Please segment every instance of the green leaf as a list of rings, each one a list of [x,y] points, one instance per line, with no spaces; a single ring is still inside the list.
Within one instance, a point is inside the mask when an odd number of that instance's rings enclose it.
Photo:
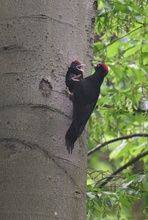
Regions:
[[[127,144],[127,143],[124,139],[121,144],[114,150],[112,152],[110,155],[110,157],[111,159],[117,156],[118,155],[119,156],[123,154],[125,152],[123,150]]]
[[[135,52],[139,51],[140,47],[140,45],[136,46],[135,46],[127,50],[124,54],[124,56],[125,58],[134,54],[135,54]]]
[[[118,39],[117,41],[116,41],[107,47],[107,56],[110,58],[116,56],[118,52],[120,43]]]

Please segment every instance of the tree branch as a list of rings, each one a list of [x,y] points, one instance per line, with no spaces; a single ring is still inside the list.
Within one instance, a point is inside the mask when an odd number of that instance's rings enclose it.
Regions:
[[[134,32],[141,28],[143,28],[143,23],[142,25],[131,31],[127,33],[123,36],[119,37],[108,44],[103,47],[99,49],[96,48],[97,53],[98,52],[102,50],[103,48],[103,50],[117,41],[118,41],[129,35]]]
[[[105,142],[99,145],[98,145],[94,148],[88,152],[88,156],[92,154],[103,147],[111,143],[125,139],[128,139],[134,137],[148,137],[148,133],[137,133],[133,134],[127,135],[121,137],[115,138]]]
[[[111,180],[114,178],[115,178],[116,175],[125,169],[133,164],[139,160],[143,157],[147,155],[148,155],[148,151],[145,152],[140,154],[136,157],[132,159],[128,162],[118,169],[116,171],[106,178],[106,180],[98,186],[100,188],[104,186]]]

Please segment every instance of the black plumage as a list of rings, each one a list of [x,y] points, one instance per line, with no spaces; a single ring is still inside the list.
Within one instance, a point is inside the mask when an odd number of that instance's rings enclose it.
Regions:
[[[76,59],[74,60],[73,60],[66,74],[66,82],[65,80],[66,85],[68,88],[70,93],[73,93],[74,87],[77,82],[82,79],[83,79],[83,71],[84,73],[83,68],[84,64],[81,64],[80,60]]]
[[[65,144],[69,153],[72,153],[74,146],[75,141],[79,138],[82,133],[87,122],[95,106],[99,96],[100,92],[100,88],[103,82],[105,76],[107,75],[108,71],[108,66],[105,64],[100,64],[95,67],[95,73],[79,81],[75,86],[73,92],[73,120],[65,136]]]

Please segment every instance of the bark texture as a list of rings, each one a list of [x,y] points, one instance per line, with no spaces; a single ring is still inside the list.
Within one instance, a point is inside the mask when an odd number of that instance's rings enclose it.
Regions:
[[[62,0],[31,0],[13,1],[2,0],[0,10],[0,89],[0,219],[5,220],[56,220],[86,220],[85,198],[87,149],[86,133],[76,143],[73,154],[69,155],[66,150],[64,136],[71,122],[72,112],[72,104],[65,93],[65,76],[68,66],[74,58],[78,58],[87,65],[87,73],[91,72],[90,62],[92,57],[93,29],[94,19],[93,1],[87,0],[82,1]]]

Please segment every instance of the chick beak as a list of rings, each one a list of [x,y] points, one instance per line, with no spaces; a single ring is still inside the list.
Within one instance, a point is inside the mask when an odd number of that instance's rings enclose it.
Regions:
[[[80,64],[76,66],[77,69],[83,72],[84,72],[83,66],[87,66],[84,64]]]
[[[81,74],[77,75],[76,75],[72,77],[72,80],[75,81],[81,81],[79,79],[81,76]]]

